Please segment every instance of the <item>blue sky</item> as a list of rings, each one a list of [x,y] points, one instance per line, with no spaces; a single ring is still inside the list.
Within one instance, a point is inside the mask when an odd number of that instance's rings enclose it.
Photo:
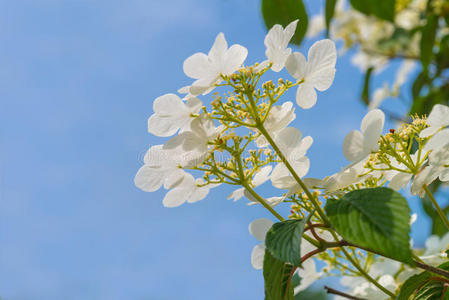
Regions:
[[[164,191],[145,193],[134,187],[133,179],[149,146],[163,142],[147,133],[147,118],[152,114],[152,100],[161,95],[172,92],[191,82],[182,72],[182,63],[187,56],[199,51],[207,52],[218,32],[224,32],[229,43],[240,43],[249,49],[248,63],[263,60],[265,31],[258,0],[168,0],[89,1],[83,0],[0,1],[0,137],[0,296],[4,299],[137,299],[159,300],[182,299],[261,299],[263,294],[262,273],[252,269],[249,258],[252,247],[258,242],[248,234],[247,225],[255,218],[270,216],[260,207],[246,206],[246,200],[232,202],[225,199],[231,187],[219,187],[203,201],[173,209],[162,208]],[[330,90],[319,94],[318,104],[309,111],[298,111],[295,125],[306,135],[312,135],[315,141],[309,153],[312,164],[310,176],[321,177],[337,171],[346,164],[341,148],[345,133],[358,128],[366,109],[359,101],[361,75],[345,55],[338,60],[336,80]],[[421,245],[429,224],[419,219],[420,231],[413,234]],[[307,1],[309,11],[317,13],[322,2]],[[392,73],[385,72],[378,80],[378,84],[393,77]],[[405,110],[392,100],[391,109]],[[309,41],[301,49],[302,53],[311,45]],[[411,199],[412,207],[416,207],[417,199]],[[260,189],[268,194],[272,189]]]

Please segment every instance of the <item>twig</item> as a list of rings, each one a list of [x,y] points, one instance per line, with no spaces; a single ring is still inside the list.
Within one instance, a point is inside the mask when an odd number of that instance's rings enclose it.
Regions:
[[[324,288],[328,294],[333,294],[338,295],[345,298],[349,299],[358,300],[366,300],[368,299],[356,297],[340,291],[334,289],[327,286],[324,286]]]

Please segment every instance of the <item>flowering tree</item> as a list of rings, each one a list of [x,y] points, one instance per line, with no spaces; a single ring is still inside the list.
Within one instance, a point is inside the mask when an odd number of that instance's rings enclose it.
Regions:
[[[429,299],[433,297],[448,297],[446,290],[449,280],[449,265],[446,261],[445,247],[449,236],[441,240],[437,236],[430,239],[425,250],[413,249],[410,240],[410,225],[414,220],[406,199],[396,191],[410,184],[411,194],[429,197],[443,223],[449,228],[449,222],[428,187],[435,179],[449,182],[449,107],[440,104],[434,105],[428,117],[415,116],[395,130],[382,135],[385,117],[381,109],[371,109],[362,120],[360,128],[349,133],[344,141],[343,154],[352,163],[339,172],[321,179],[307,177],[310,163],[306,153],[313,142],[312,137],[302,135],[301,131],[288,125],[296,118],[294,103],[283,100],[283,95],[290,89],[296,90],[296,104],[302,109],[301,114],[316,104],[318,92],[327,90],[333,83],[337,53],[334,42],[328,39],[318,41],[309,48],[307,56],[291,50],[288,45],[295,33],[298,21],[293,21],[285,27],[274,25],[265,38],[266,60],[250,66],[243,65],[248,53],[242,45],[228,45],[223,34],[219,34],[208,53],[196,53],[185,60],[183,68],[186,75],[195,80],[192,84],[179,90],[183,98],[173,94],[165,94],[154,101],[154,113],[148,120],[149,132],[160,137],[174,136],[164,144],[150,147],[135,178],[136,186],[150,193],[163,187],[168,190],[163,200],[163,206],[174,207],[204,199],[210,190],[222,184],[228,184],[237,187],[228,198],[236,200],[246,197],[252,205],[261,205],[271,213],[275,222],[268,219],[256,219],[249,226],[249,232],[261,242],[252,250],[251,261],[254,268],[263,270],[266,299],[289,299],[318,279],[328,276],[340,276],[347,291],[343,292],[328,288],[329,292],[345,297],[375,299]],[[280,72],[285,67],[291,76],[289,80],[280,78],[276,83],[264,80],[266,72]],[[269,182],[280,192],[274,198],[261,195],[258,187]],[[278,207],[289,205],[292,213],[287,217],[280,214]],[[204,106],[199,97],[213,99]],[[326,267],[317,268],[318,261]]]

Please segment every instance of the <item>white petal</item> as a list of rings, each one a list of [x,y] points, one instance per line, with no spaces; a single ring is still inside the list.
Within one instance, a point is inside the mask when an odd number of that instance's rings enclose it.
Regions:
[[[214,43],[208,54],[209,58],[216,62],[216,61],[220,61],[222,57],[224,57],[225,54],[228,46],[225,37],[223,33],[219,33],[216,38]]]
[[[189,77],[196,79],[204,78],[205,77],[209,77],[211,74],[211,65],[209,61],[207,56],[203,53],[196,53],[184,60],[183,69],[184,73]]]
[[[337,56],[336,48],[334,42],[328,39],[325,39],[314,43],[309,50],[308,55],[306,81],[310,81],[318,90],[322,91],[328,89],[332,83],[334,78],[335,72],[335,67]]]
[[[266,247],[264,246],[266,245],[260,244],[254,247],[251,254],[251,263],[254,269],[258,270],[263,268],[263,264],[265,251]]]
[[[343,153],[346,159],[350,161],[356,161],[360,159],[365,155],[363,145],[363,136],[361,132],[356,130],[352,131],[345,137],[343,147]]]
[[[432,108],[432,109],[427,120],[427,123],[432,127],[444,127],[449,125],[449,107],[445,105],[437,104]]]
[[[272,169],[272,166],[265,166],[256,173],[253,178],[252,183],[252,184],[256,187],[263,184],[264,183],[268,180],[269,180],[270,176],[269,176]]]
[[[301,83],[298,87],[296,95],[296,101],[299,106],[304,109],[308,109],[314,106],[317,100],[317,95],[313,85],[307,82]]]
[[[436,151],[442,148],[449,143],[449,128],[442,130],[430,138],[424,146],[423,150],[424,152],[431,151],[431,150]]]
[[[231,46],[227,52],[225,57],[223,69],[220,72],[226,75],[230,75],[234,72],[239,68],[241,67],[247,56],[248,52],[246,48],[240,45],[236,44]]]
[[[400,172],[394,176],[391,180],[388,186],[390,188],[396,191],[398,191],[405,186],[406,186],[411,179],[412,178],[412,174]]]
[[[369,111],[363,119],[361,125],[361,131],[364,137],[364,151],[368,153],[377,150],[378,146],[378,141],[382,133],[383,128],[385,119],[385,115],[381,110],[377,109],[372,109],[374,110]]]
[[[430,166],[427,166],[416,175],[412,184],[411,189],[411,193],[414,195],[420,194],[421,191],[424,185],[428,185],[429,184],[438,177],[439,173],[434,171],[436,171],[436,170]]]
[[[241,188],[234,190],[232,193],[227,196],[228,201],[230,199],[236,201],[242,198],[244,195],[245,188]]]
[[[285,66],[287,70],[291,76],[298,80],[300,80],[304,77],[306,69],[306,60],[304,56],[300,53],[299,52],[295,52],[291,54],[290,54],[285,63]]]
[[[446,167],[440,174],[439,179],[444,182],[445,182],[449,181],[449,167]]]
[[[182,188],[176,188],[169,190],[166,194],[163,200],[163,205],[166,207],[176,207],[182,205],[187,199],[185,194],[185,190]]]
[[[287,158],[294,149],[299,146],[301,142],[302,134],[297,128],[293,127],[287,127],[278,132],[275,138],[275,141],[277,145],[280,149],[283,155],[287,157]]]
[[[164,172],[160,169],[162,168],[147,166],[149,165],[143,165],[138,171],[134,179],[135,185],[142,190],[148,192],[153,192],[157,190],[162,186],[164,179]]]
[[[250,223],[248,229],[251,235],[253,236],[260,241],[264,241],[265,239],[266,234],[270,228],[271,228],[274,223],[274,222],[268,219],[264,218],[260,218],[255,220]]]

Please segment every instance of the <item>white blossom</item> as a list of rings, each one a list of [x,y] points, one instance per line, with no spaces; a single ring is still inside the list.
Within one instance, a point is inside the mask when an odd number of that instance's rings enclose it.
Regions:
[[[310,160],[305,156],[307,151],[313,142],[313,139],[309,136],[302,138],[302,134],[298,129],[291,127],[287,127],[278,133],[274,140],[283,155],[295,171],[298,176],[302,177],[306,175],[310,166]],[[271,177],[272,185],[280,189],[289,189],[298,184],[292,176],[284,163],[278,163],[273,170]]]
[[[296,117],[295,110],[293,107],[293,102],[288,101],[279,106],[273,106],[270,111],[270,112],[264,123],[264,127],[271,137],[275,136],[282,130],[292,122]],[[266,147],[269,143],[263,135],[261,135],[254,141],[258,147]]]
[[[153,192],[159,189],[165,183],[165,188],[169,188],[173,184],[182,180],[186,173],[181,168],[185,163],[182,151],[176,150],[164,150],[162,145],[157,145],[151,147],[147,152],[144,158],[144,165],[138,171],[135,177],[134,181],[137,187],[147,192]]]
[[[195,180],[191,174],[186,173],[182,181],[179,181],[174,185],[170,189],[165,196],[163,200],[163,205],[167,207],[175,207],[179,206],[185,202],[192,203],[199,201],[205,198],[209,192],[210,188],[211,188],[217,185],[197,186],[203,183],[202,179]]]
[[[275,223],[270,220],[265,218],[260,218],[262,219],[257,219],[251,222],[248,227],[250,234],[262,243],[255,246],[252,251],[251,256],[251,263],[254,269],[263,269],[263,261],[266,247],[264,242],[266,234],[271,227]]]
[[[166,94],[155,99],[153,106],[154,113],[148,120],[148,131],[157,136],[164,137],[171,136],[179,130],[183,131],[189,128],[190,123],[193,119],[191,114],[196,114],[200,111],[202,104],[198,98],[194,97],[190,98],[184,103],[176,94]]]
[[[287,47],[289,43],[295,32],[298,20],[296,20],[287,25],[284,30],[281,25],[277,24],[272,27],[267,34],[265,38],[264,43],[266,47],[266,56],[270,62],[274,63],[271,68],[273,71],[278,72],[282,70],[288,57],[291,53],[291,49]]]
[[[420,256],[421,259],[430,264],[437,265],[442,263],[447,260],[447,256],[446,252],[449,248],[449,233],[446,233],[442,238],[438,237],[437,235],[433,235],[428,238],[425,243],[425,247],[426,249],[423,255],[424,256]]]
[[[270,179],[270,175],[272,168],[272,166],[264,166],[266,167],[262,167],[259,171],[255,173],[251,181],[252,187],[256,187],[261,185]],[[244,194],[245,188],[241,188],[237,189],[234,191],[229,195],[228,195],[227,199],[232,199],[236,201],[242,198],[242,197],[246,195]],[[253,199],[248,198],[251,200]]]
[[[226,75],[230,75],[240,68],[247,56],[247,49],[241,45],[235,44],[228,48],[228,46],[223,33],[219,33],[216,38],[214,43],[208,54],[200,53],[195,53],[184,61],[183,68],[186,75],[196,80],[189,89],[189,91],[192,95],[205,94],[209,93],[214,87],[214,85],[221,81],[220,74]]]
[[[368,156],[372,152],[378,150],[378,141],[382,133],[385,117],[383,112],[378,109],[370,110],[363,119],[360,127],[361,131],[355,130],[350,132],[345,138],[343,147],[343,151],[345,158],[352,162],[357,162],[362,160]]]
[[[179,147],[189,159],[190,165],[197,165],[203,161],[208,151],[208,143],[216,138],[223,129],[223,126],[216,127],[212,119],[204,114],[202,114],[193,120],[190,126],[190,130],[183,132],[169,140],[164,145],[164,149],[174,149]]]
[[[308,60],[300,53],[296,52],[291,54],[286,61],[286,67],[291,76],[299,81],[303,81],[298,87],[296,98],[297,104],[304,109],[308,109],[315,105],[317,98],[316,89],[320,91],[325,91],[330,87],[334,79],[336,69],[335,68],[337,55],[335,45],[333,41],[326,39],[314,43],[309,50],[308,55]]]

